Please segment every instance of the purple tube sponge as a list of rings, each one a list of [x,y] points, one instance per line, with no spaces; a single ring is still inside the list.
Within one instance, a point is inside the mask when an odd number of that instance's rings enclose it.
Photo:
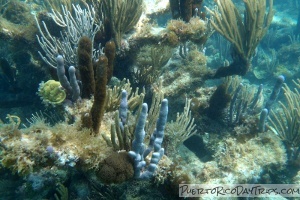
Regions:
[[[119,118],[121,119],[122,125],[123,126],[125,125],[127,118],[127,111],[128,107],[127,96],[127,91],[125,90],[123,90],[121,95],[121,99],[119,111]]]
[[[166,124],[168,111],[168,103],[167,99],[164,99],[161,104],[160,112],[159,116],[157,120],[156,127],[155,131],[152,133],[149,146],[145,152],[144,140],[145,134],[144,125],[145,127],[147,116],[147,111],[148,107],[146,103],[144,103],[136,127],[134,135],[136,136],[132,144],[132,151],[129,152],[129,156],[134,159],[134,178],[146,180],[152,178],[157,168],[158,163],[164,154],[164,148],[160,147],[163,141],[164,133],[164,129]],[[142,169],[147,165],[144,159],[152,150],[154,150],[152,154],[151,160],[149,165],[143,173]]]
[[[61,82],[62,87],[66,89],[68,94],[72,94],[72,88],[65,74],[64,60],[62,55],[58,55],[56,60],[57,62],[57,74],[60,84]]]
[[[134,161],[134,176],[135,178],[139,178],[141,176],[141,172],[142,168],[146,165],[146,163],[143,158],[143,154],[145,146],[143,142],[144,142],[145,132],[144,128],[146,123],[148,107],[146,103],[145,102],[142,106],[142,108],[136,127],[134,135],[135,137],[132,143],[132,151],[129,151],[129,155]]]
[[[168,100],[166,99],[164,99],[161,104],[159,118],[157,119],[156,128],[153,134],[155,138],[154,141],[153,145],[154,151],[152,154],[151,160],[149,165],[145,171],[140,175],[139,179],[150,179],[154,174],[157,168],[157,166],[160,160],[164,154],[164,148],[161,147],[162,141],[163,143],[164,133],[164,129],[167,121],[168,109]]]
[[[72,99],[74,102],[78,100],[79,98],[80,100],[80,89],[77,79],[76,80],[75,68],[74,66],[70,66],[68,70],[70,82],[70,85],[72,89]]]

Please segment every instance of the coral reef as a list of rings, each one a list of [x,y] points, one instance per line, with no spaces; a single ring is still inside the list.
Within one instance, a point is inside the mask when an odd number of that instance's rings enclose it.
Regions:
[[[247,183],[252,181],[257,182],[265,171],[276,170],[280,171],[285,166],[287,158],[285,151],[279,139],[273,136],[272,133],[265,133],[258,137],[243,142],[239,142],[238,139],[228,138],[220,143],[219,143],[217,148],[221,148],[222,150],[217,150],[217,152],[214,156],[217,163],[218,168],[224,169],[218,176],[223,183]],[[255,160],[255,163],[249,163],[250,160]]]
[[[291,16],[295,18],[299,13],[295,11],[283,18],[286,6],[271,0],[234,2],[230,0],[215,0],[215,10],[213,2],[198,0],[104,0],[66,1],[1,1],[0,9],[0,108],[0,194],[10,199],[178,199],[179,184],[201,183],[206,184],[274,184],[299,183],[300,160],[299,155],[299,96],[300,80],[295,80],[292,87],[290,78],[298,77],[299,52],[297,48],[299,44],[298,23],[285,17]],[[211,18],[207,19],[201,7],[204,3]],[[273,5],[278,13],[273,22]],[[277,79],[270,79],[276,75]]]

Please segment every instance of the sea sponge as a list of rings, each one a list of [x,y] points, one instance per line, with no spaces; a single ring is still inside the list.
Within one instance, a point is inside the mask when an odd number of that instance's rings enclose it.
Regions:
[[[116,183],[121,183],[133,177],[134,170],[133,169],[133,162],[131,158],[129,157],[127,152],[120,152],[118,153],[114,153],[105,159],[103,161],[100,165],[99,169],[96,173],[97,177],[102,181],[107,184]]]
[[[114,64],[116,51],[116,47],[115,42],[111,40],[112,41],[108,41],[105,45],[104,51],[106,56],[108,60],[107,73],[107,81],[108,83],[111,79],[113,75]]]
[[[230,94],[227,93],[225,84],[220,84],[222,85],[219,85],[211,97],[209,101],[209,106],[207,109],[207,114],[210,118],[215,119],[219,119],[223,116],[225,108],[229,105],[231,98]]]
[[[94,134],[98,134],[104,114],[105,110],[104,110],[106,95],[107,76],[108,72],[108,59],[105,55],[101,55],[98,60],[94,67],[95,67],[95,85],[94,102],[92,107],[90,111],[90,114],[92,123],[92,127],[87,127],[93,129]]]
[[[77,60],[78,68],[79,70],[82,83],[82,98],[87,98],[88,100],[95,91],[95,85],[94,72],[92,58],[92,42],[88,37],[84,36],[82,37],[81,37],[78,43],[77,53],[78,61]]]
[[[43,102],[47,104],[56,105],[60,104],[64,101],[66,97],[66,93],[59,82],[54,80],[50,80],[46,82],[42,82],[39,84],[38,93],[37,93],[43,101]]]

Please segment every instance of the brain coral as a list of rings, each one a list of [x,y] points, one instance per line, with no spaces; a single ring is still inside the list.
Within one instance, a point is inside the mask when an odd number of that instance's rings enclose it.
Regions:
[[[53,80],[48,80],[50,81],[40,83],[38,90],[38,95],[40,96],[44,103],[54,105],[60,104],[64,101],[66,97],[66,93],[62,86],[61,86],[60,82]]]
[[[120,152],[118,153],[114,153],[105,159],[100,165],[99,169],[96,173],[97,177],[103,182],[107,184],[116,183],[121,183],[133,177],[133,172],[134,174],[132,159],[129,157],[127,152]]]

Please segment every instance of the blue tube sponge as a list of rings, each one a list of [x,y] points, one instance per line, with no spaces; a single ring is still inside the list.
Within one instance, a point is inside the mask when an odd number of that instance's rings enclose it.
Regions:
[[[119,117],[121,120],[122,126],[124,126],[127,120],[127,111],[128,107],[127,96],[127,92],[126,90],[122,90],[121,97],[121,99],[119,111]]]
[[[75,102],[80,99],[81,91],[77,80],[75,71],[76,71],[74,66],[70,66],[68,70],[70,82],[65,74],[65,72],[64,59],[62,55],[58,55],[56,59],[57,63],[57,75],[60,83],[63,88],[67,91],[68,95],[72,95],[72,100]]]
[[[160,112],[159,117],[156,124],[156,128],[154,132],[151,137],[151,138],[154,137],[154,144],[153,142],[154,151],[152,154],[151,160],[149,165],[147,169],[141,174],[140,179],[150,179],[154,174],[157,168],[158,163],[164,154],[164,148],[161,147],[161,145],[163,141],[164,133],[164,129],[167,121],[168,109],[168,103],[167,99],[164,99],[161,104]]]
[[[135,138],[132,144],[132,151],[129,152],[130,157],[134,158],[134,177],[138,179],[150,179],[154,174],[157,168],[158,163],[164,154],[164,150],[161,146],[163,141],[164,133],[164,129],[166,124],[168,111],[168,103],[167,99],[164,99],[161,104],[160,112],[159,116],[157,120],[156,127],[155,131],[151,135],[150,145],[145,152],[145,146],[144,142],[145,132],[144,127],[146,123],[148,106],[144,103],[136,126],[135,133],[134,132]],[[147,165],[144,159],[152,150],[154,150],[152,154],[151,160],[149,165],[145,171],[141,173],[142,169]]]
[[[72,89],[72,99],[75,103],[79,98],[80,100],[80,88],[77,80],[75,71],[76,71],[74,66],[70,66],[68,70],[70,82],[70,85]]]
[[[56,59],[57,63],[57,74],[60,84],[61,82],[62,87],[66,89],[67,91],[67,93],[72,94],[72,88],[65,74],[64,60],[63,57],[64,56],[58,55]]]
[[[146,165],[146,162],[144,161],[143,154],[145,146],[143,142],[144,142],[145,132],[144,128],[146,123],[147,117],[148,105],[145,103],[143,103],[142,108],[136,127],[135,132],[134,134],[135,138],[132,143],[132,151],[129,151],[129,155],[134,161],[134,176],[135,178],[139,178],[141,173],[142,168]]]

